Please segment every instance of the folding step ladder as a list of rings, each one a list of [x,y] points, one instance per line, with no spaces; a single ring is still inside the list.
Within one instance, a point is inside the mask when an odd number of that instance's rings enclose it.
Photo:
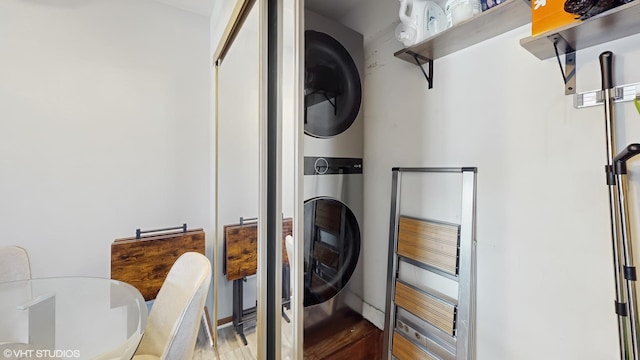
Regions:
[[[421,359],[434,360],[473,360],[475,356],[475,295],[476,279],[475,224],[476,168],[393,168],[387,292],[383,349],[385,356],[390,359],[409,360]]]

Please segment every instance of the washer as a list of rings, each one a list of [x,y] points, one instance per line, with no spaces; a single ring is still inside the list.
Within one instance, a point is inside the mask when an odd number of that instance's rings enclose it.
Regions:
[[[361,314],[363,288],[361,262],[360,260],[362,251],[361,221],[363,214],[362,189],[362,158],[305,157],[304,168],[304,298],[304,327],[306,331],[314,327],[323,325],[340,318],[343,311],[354,311]]]
[[[363,61],[363,39],[362,35],[340,24],[307,10],[305,14],[305,71],[304,156],[363,158],[363,116],[361,112]]]

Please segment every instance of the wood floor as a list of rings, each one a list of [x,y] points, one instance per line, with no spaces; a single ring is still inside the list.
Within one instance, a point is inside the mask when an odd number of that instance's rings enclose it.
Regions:
[[[199,334],[193,359],[196,360],[209,360],[213,359],[228,360],[257,360],[257,336],[255,326],[250,326],[245,329],[245,334],[248,344],[244,345],[239,335],[236,334],[233,326],[230,324],[226,326],[218,328],[218,340],[217,355],[214,349],[209,346],[209,343],[202,329]],[[283,319],[282,324],[282,336],[281,338],[283,347],[281,355],[283,360],[293,360],[292,351],[292,326]],[[287,311],[289,316],[291,316],[290,311]]]
[[[360,315],[350,311],[339,314],[340,321],[329,325],[325,325],[321,324],[314,328],[306,330],[304,334],[304,356],[305,360],[321,360],[325,359],[340,360],[375,360],[382,359],[382,344],[383,332]]]
[[[382,359],[382,332],[373,325],[359,316],[351,314],[345,314],[341,323],[337,326],[327,326],[305,333],[305,360],[333,359],[356,360],[369,360]],[[225,360],[257,360],[257,352],[256,348],[257,338],[255,327],[246,328],[245,333],[248,343],[247,347],[243,344],[241,339],[235,332],[232,325],[218,329],[218,343],[217,354],[210,346],[203,332],[199,335],[193,360],[202,360],[216,359]],[[283,320],[282,325],[282,360],[292,360],[292,326]]]

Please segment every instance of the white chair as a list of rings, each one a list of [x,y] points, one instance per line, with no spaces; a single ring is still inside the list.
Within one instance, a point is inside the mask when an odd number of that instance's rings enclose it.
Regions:
[[[138,360],[149,360],[153,359],[170,360],[191,360],[194,350],[197,336],[211,279],[211,265],[209,261],[204,255],[193,252],[188,252],[179,257],[170,270],[156,298],[149,316],[143,337],[133,359]]]
[[[27,280],[31,278],[30,264],[28,254],[24,248],[16,246],[0,246],[0,283],[14,281]],[[20,348],[26,346],[28,329],[25,325],[15,325],[16,323],[21,324],[18,320],[3,316],[0,320],[0,346],[7,348],[13,346]],[[30,291],[27,287],[26,291]]]
[[[293,268],[294,254],[293,242],[293,238],[290,234],[285,237],[285,248],[289,262],[289,265],[291,269]],[[293,288],[292,281],[293,279],[292,272],[290,269],[290,279],[289,283]],[[290,294],[292,294],[292,291],[290,291]]]
[[[30,264],[28,254],[24,248],[16,246],[0,246],[0,282],[5,282],[23,280],[27,280],[31,278]]]

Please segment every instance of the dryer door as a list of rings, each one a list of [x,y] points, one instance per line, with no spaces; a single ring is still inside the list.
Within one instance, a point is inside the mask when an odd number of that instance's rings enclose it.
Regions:
[[[351,56],[342,44],[328,34],[307,29],[305,33],[305,100],[304,129],[306,134],[316,137],[323,138],[331,137],[340,134],[350,127],[357,117],[361,103],[361,83],[357,68]]]
[[[306,307],[322,303],[330,299],[339,293],[342,288],[346,286],[357,265],[361,243],[360,232],[356,217],[350,209],[343,203],[335,199],[327,197],[319,197],[305,201],[304,210],[305,259],[304,292],[304,306]]]

